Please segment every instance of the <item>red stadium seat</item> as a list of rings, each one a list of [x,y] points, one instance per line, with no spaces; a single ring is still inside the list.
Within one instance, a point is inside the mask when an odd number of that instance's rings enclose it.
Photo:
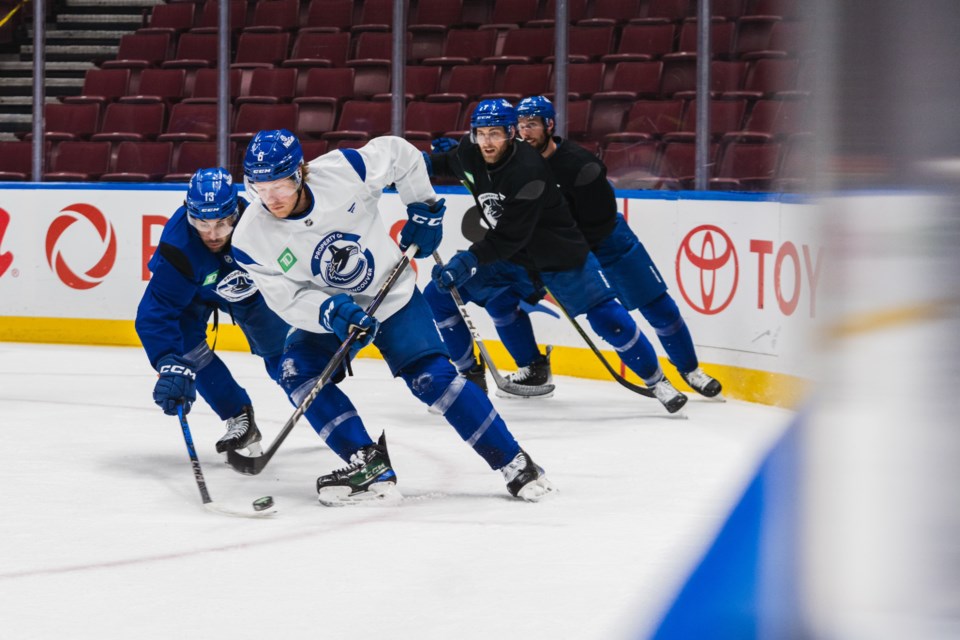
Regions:
[[[230,139],[240,145],[246,145],[259,130],[269,129],[285,129],[296,132],[298,118],[298,105],[293,103],[285,104],[268,104],[248,103],[239,106]]]
[[[752,0],[751,13],[759,15],[773,15],[795,20],[802,17],[802,3],[798,0]]]
[[[219,92],[219,70],[214,68],[203,68],[196,70],[192,90],[189,96],[183,102],[196,103],[217,103]],[[228,80],[230,100],[235,100],[240,94],[243,71],[239,69],[228,69]]]
[[[181,102],[172,107],[170,118],[164,133],[158,136],[158,140],[180,142],[188,141],[199,142],[214,140],[218,132],[218,107],[216,103],[201,103]],[[228,121],[230,117],[228,108]]]
[[[593,0],[592,7],[592,16],[580,21],[581,24],[605,24],[622,25],[632,19],[640,18],[641,0]]]
[[[781,21],[780,16],[756,15],[742,17],[738,22],[734,53],[739,57],[752,52],[764,51],[771,49],[770,42],[774,26]]]
[[[173,142],[137,142],[127,141],[121,143],[118,147],[116,159],[111,172],[103,174],[101,181],[140,182],[160,180],[169,172],[173,147]]]
[[[456,128],[459,120],[461,105],[456,102],[440,102],[412,101],[406,105],[404,138],[427,140],[442,136],[445,132]]]
[[[152,8],[147,28],[138,31],[142,33],[162,33],[177,34],[193,28],[196,17],[195,4],[191,2],[177,2],[168,4],[157,4]]]
[[[655,175],[655,164],[658,157],[658,143],[651,141],[636,141],[634,142],[610,142],[602,147],[602,159],[607,169],[607,177],[616,189],[637,189],[649,187],[650,179]]]
[[[710,49],[712,56],[729,57],[733,48],[735,24],[720,18],[715,18],[711,21],[710,32]],[[678,51],[697,52],[698,21],[694,19],[688,19],[683,22],[679,32]]]
[[[606,91],[619,92],[625,92],[636,97],[656,97],[660,95],[660,88],[664,64],[660,61],[628,61],[618,63],[613,67],[610,84]]]
[[[589,98],[596,93],[602,91],[605,65],[599,62],[585,63],[567,65],[567,89],[569,94],[577,99]],[[555,91],[556,83],[556,65],[553,66],[550,82],[551,91]]]
[[[747,100],[742,98],[735,99],[711,99],[709,105],[709,119],[710,135],[712,139],[718,139],[728,132],[739,129],[743,121],[747,106]],[[669,141],[687,140],[694,141],[697,128],[697,100],[690,100],[686,106],[678,132],[665,134],[664,140]]]
[[[526,26],[554,26],[556,13],[556,0],[547,0],[542,4],[538,15],[538,19],[526,22]],[[579,23],[587,18],[589,8],[587,0],[567,0],[567,19],[569,24]],[[604,24],[602,25],[583,25],[586,26],[613,26]]]
[[[445,84],[441,82],[442,92],[429,95],[427,99],[433,101],[457,101],[462,103],[477,99],[479,95],[494,92],[494,81],[496,69],[495,65],[459,65],[451,69]]]
[[[353,0],[311,0],[308,6],[303,26],[300,31],[301,35],[307,32],[349,32],[353,22],[353,14],[354,4]]]
[[[696,8],[696,2],[689,0],[649,0],[646,17],[651,18],[665,18],[672,21],[680,21],[685,18],[695,16]]]
[[[44,113],[45,139],[51,141],[76,140],[87,139],[99,130],[101,111],[100,105],[94,101],[89,103],[49,103],[44,105]],[[21,137],[26,140],[32,139],[32,133],[27,132]]]
[[[162,102],[169,104],[180,101],[184,95],[185,78],[186,74],[185,69],[161,69],[152,68],[141,71],[137,93],[120,98],[120,102]]]
[[[286,32],[269,33],[245,32],[240,35],[237,47],[237,53],[230,68],[250,69],[275,67],[288,58],[290,39],[290,34]]]
[[[217,33],[219,24],[219,4],[217,0],[206,0],[198,17],[196,26],[192,31],[200,33]],[[229,17],[230,28],[231,32],[239,31],[246,26],[247,12],[248,7],[247,0],[230,0]]]
[[[606,55],[600,59],[608,64],[624,61],[638,61],[659,58],[673,51],[676,28],[672,23],[659,23],[657,24],[629,24],[623,27],[617,50]]]
[[[216,167],[217,163],[218,146],[216,142],[200,142],[188,141],[179,144],[175,152],[170,172],[163,177],[163,181],[187,182],[198,169]]]
[[[118,68],[141,69],[158,66],[169,57],[171,42],[171,37],[169,33],[151,33],[139,34],[135,33],[122,36],[120,42],[116,59],[104,61],[100,67],[105,69]]]
[[[0,181],[24,181],[29,180],[32,174],[32,142],[22,141],[0,141]]]
[[[481,25],[480,29],[492,29],[499,30],[515,28],[525,23],[536,19],[539,4],[539,0],[495,0],[489,23]]]
[[[799,64],[798,59],[784,58],[760,58],[749,63],[742,90],[738,92],[730,92],[735,94],[751,98],[770,97],[779,92],[796,90]]]
[[[178,68],[193,69],[205,67],[213,67],[217,64],[219,46],[217,33],[199,33],[189,32],[182,34],[179,38],[175,54],[171,60],[167,60],[162,64],[162,68]]]
[[[682,100],[638,100],[632,104],[627,114],[622,133],[614,133],[607,136],[606,141],[622,141],[626,139],[637,139],[636,134],[641,134],[646,138],[659,139],[666,135],[679,130],[682,121],[684,104]]]
[[[485,99],[497,97],[506,99],[514,103],[526,96],[546,94],[549,89],[549,84],[551,64],[527,64],[525,65],[511,65],[506,68],[502,80],[493,93],[481,95],[481,99]]]
[[[391,103],[386,101],[372,101],[348,100],[344,104],[339,116],[336,130],[323,134],[322,138],[333,143],[346,139],[359,140],[367,140],[372,137],[389,133],[391,125]]]
[[[94,134],[91,139],[97,141],[104,141],[120,142],[125,140],[138,141],[154,140],[163,131],[166,108],[164,104],[159,102],[151,103],[132,103],[117,102],[108,105],[104,117],[102,125],[98,133]]]
[[[359,17],[351,29],[355,33],[371,31],[384,32],[390,31],[394,22],[393,11],[393,0],[364,0]],[[409,0],[405,0],[405,15],[409,15]]]
[[[295,41],[290,58],[282,62],[282,66],[289,67],[344,67],[348,56],[350,45],[350,34],[345,32],[317,32],[302,30]]]
[[[296,92],[297,76],[297,70],[293,68],[265,68],[252,70],[250,83],[246,94],[242,94],[233,102],[238,105],[250,102],[255,102],[273,104],[292,101]]]
[[[250,32],[268,32],[291,31],[298,29],[300,20],[299,12],[300,8],[299,0],[260,0],[254,3],[254,11],[249,23],[244,30]]]
[[[112,146],[108,142],[70,141],[64,141],[59,144],[52,158],[49,172],[44,173],[44,181],[86,181],[95,180],[108,171]]]
[[[741,129],[732,129],[724,138],[730,140],[738,139],[759,142],[770,141],[808,130],[807,121],[808,104],[806,100],[796,98],[788,99],[775,99],[758,99],[754,104]]]
[[[600,61],[602,57],[609,54],[614,46],[614,30],[613,26],[595,27],[574,26],[569,28],[568,35],[568,61],[573,62],[585,62]],[[549,55],[546,60],[552,62],[554,57]]]
[[[747,142],[734,141],[725,143],[720,158],[715,175],[710,181],[711,189],[735,190],[739,189],[754,190],[766,190],[770,189],[777,170],[781,146],[779,143]]]
[[[96,102],[104,105],[126,95],[130,81],[131,73],[129,69],[95,69],[88,69],[85,73],[83,86],[80,95],[63,97],[61,101],[70,103],[91,102]]]
[[[450,29],[446,35],[442,56],[438,58],[426,58],[422,60],[422,64],[430,64],[448,66],[477,63],[482,59],[494,55],[496,51],[497,38],[495,32],[490,30],[462,29]]]

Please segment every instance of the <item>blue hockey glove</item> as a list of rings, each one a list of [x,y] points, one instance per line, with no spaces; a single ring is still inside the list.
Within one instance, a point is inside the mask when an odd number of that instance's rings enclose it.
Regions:
[[[444,153],[459,146],[459,141],[453,138],[447,137],[440,137],[431,141],[431,148],[434,153]]]
[[[422,155],[423,156],[427,171],[429,177],[434,177],[434,172],[431,158],[429,153],[421,151]]]
[[[166,415],[177,415],[177,405],[183,403],[184,414],[189,413],[191,407],[196,398],[196,375],[193,363],[181,357],[173,355],[168,355],[159,359],[157,367],[160,375],[153,392],[153,397],[156,404],[162,408]]]
[[[404,252],[411,244],[416,244],[418,248],[415,258],[423,258],[432,255],[442,240],[442,221],[445,210],[445,199],[441,198],[433,205],[421,202],[413,203],[407,206],[408,220],[400,231],[399,246]]]
[[[319,321],[322,326],[333,333],[341,340],[345,340],[355,327],[361,330],[355,344],[364,347],[373,341],[379,328],[379,322],[374,318],[368,315],[360,306],[355,303],[350,295],[341,293],[328,298],[320,307]]]
[[[432,271],[432,279],[441,290],[448,291],[451,286],[460,287],[476,273],[478,264],[478,258],[471,251],[461,251],[454,255],[445,266],[435,265]]]

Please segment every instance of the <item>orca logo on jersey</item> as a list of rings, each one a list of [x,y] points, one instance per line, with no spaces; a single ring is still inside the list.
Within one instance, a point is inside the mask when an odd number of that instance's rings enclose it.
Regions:
[[[375,264],[372,252],[361,247],[359,235],[333,232],[322,239],[313,252],[311,262],[313,276],[319,276],[328,286],[352,292],[361,292],[367,289],[374,276]]]
[[[216,288],[217,294],[229,302],[238,302],[254,295],[258,292],[258,287],[247,272],[239,269],[230,273],[217,283]]]
[[[495,228],[499,220],[503,213],[502,196],[496,193],[482,193],[477,198],[482,208],[484,216],[492,228]]]
[[[116,234],[104,215],[100,210],[89,204],[77,203],[68,206],[61,210],[62,215],[54,219],[48,230],[45,243],[46,257],[49,265],[63,283],[72,288],[80,290],[90,289],[99,285],[113,267],[116,258],[117,248]],[[91,247],[89,242],[83,238],[61,241],[69,228],[82,219],[88,221],[93,227],[100,239],[103,253],[90,268],[80,274],[71,269],[63,255],[65,246],[72,260],[83,260],[74,256],[75,253],[89,253],[90,248],[95,251],[98,247]],[[70,234],[75,236],[77,231]],[[89,255],[84,256],[89,260]]]

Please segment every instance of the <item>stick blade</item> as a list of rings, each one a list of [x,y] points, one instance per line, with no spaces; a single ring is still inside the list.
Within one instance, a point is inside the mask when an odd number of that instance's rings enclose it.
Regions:
[[[245,475],[256,475],[260,473],[266,465],[270,457],[269,455],[264,455],[253,457],[244,455],[235,450],[231,450],[227,452],[227,464],[232,467],[235,471]]]
[[[497,386],[497,396],[505,398],[535,398],[539,397],[546,398],[552,397],[555,389],[555,385],[551,383],[533,386],[529,385],[521,385],[508,381],[504,379],[503,384]]]

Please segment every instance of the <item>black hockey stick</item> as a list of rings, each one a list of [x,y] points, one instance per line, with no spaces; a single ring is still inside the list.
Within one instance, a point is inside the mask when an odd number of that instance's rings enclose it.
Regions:
[[[612,376],[619,384],[632,391],[646,397],[655,398],[652,389],[633,384],[621,376],[606,359],[591,339],[575,319],[571,316],[566,308],[560,300],[551,293],[551,297],[582,338]]]
[[[265,517],[275,514],[276,510],[267,508],[263,510],[248,512],[242,512],[226,509],[214,504],[207,487],[193,441],[192,435],[184,413],[184,408],[182,403],[177,406],[177,412],[186,446],[192,465],[195,480],[199,490],[203,505],[207,510],[229,516],[255,518]],[[254,505],[264,499],[264,498],[256,500]],[[272,497],[269,502],[272,506]]]
[[[338,369],[343,361],[348,358],[351,348],[361,334],[361,328],[354,328],[340,346],[320,375],[318,381],[289,418],[271,445],[259,456],[246,456],[234,450],[227,451],[227,462],[234,470],[247,475],[258,475],[268,463],[298,421],[308,409],[322,389]],[[401,259],[365,311],[368,316],[372,317],[409,263],[412,256],[416,254],[417,245],[410,245]]]
[[[521,385],[508,380],[501,375],[497,369],[468,313],[458,290],[455,286],[450,286],[449,291],[457,306],[460,314],[468,328],[498,388],[513,395],[525,397],[535,397],[551,394],[555,389],[555,385],[550,383],[542,385]],[[437,264],[442,268],[444,264],[438,253],[434,252],[433,256]]]

